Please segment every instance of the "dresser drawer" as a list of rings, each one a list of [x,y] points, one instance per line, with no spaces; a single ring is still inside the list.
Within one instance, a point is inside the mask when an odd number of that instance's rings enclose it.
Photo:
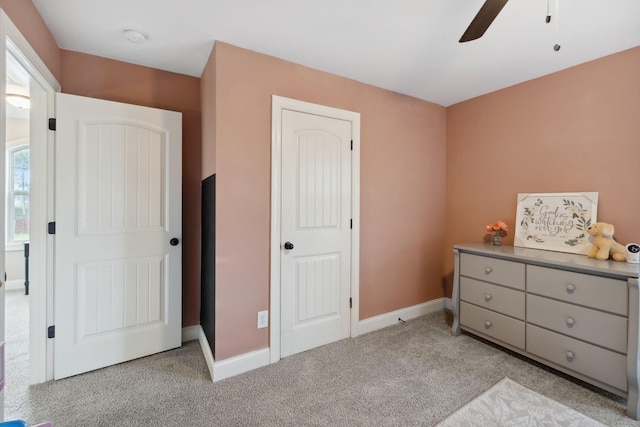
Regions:
[[[524,350],[525,346],[525,326],[524,322],[509,317],[465,302],[460,302],[460,321],[462,325],[503,342]]]
[[[622,280],[608,278],[536,266],[530,265],[527,268],[527,292],[541,295],[622,315],[627,316],[627,282]]]
[[[525,293],[521,291],[492,284],[465,277],[460,277],[460,299],[484,308],[499,312],[503,314],[523,320],[525,319]]]
[[[525,290],[525,265],[521,263],[480,256],[466,253],[460,254],[460,274],[464,276],[490,282],[517,289]]]
[[[526,341],[527,351],[530,353],[614,387],[623,391],[627,391],[626,356],[599,347],[527,324],[526,330],[527,334]]]
[[[574,305],[533,295],[527,295],[527,322],[576,338],[623,353],[627,353],[627,318]]]

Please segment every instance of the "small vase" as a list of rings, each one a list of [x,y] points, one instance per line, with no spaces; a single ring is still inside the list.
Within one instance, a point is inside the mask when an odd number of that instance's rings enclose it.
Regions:
[[[497,233],[494,233],[491,239],[491,244],[494,245],[499,246],[502,244],[502,240],[501,236]]]

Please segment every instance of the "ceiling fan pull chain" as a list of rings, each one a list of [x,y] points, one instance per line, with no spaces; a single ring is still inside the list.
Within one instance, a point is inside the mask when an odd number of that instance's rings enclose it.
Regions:
[[[545,21],[547,24],[551,22],[550,7],[550,0],[547,0],[547,12],[546,16]]]
[[[556,34],[556,38],[558,38],[559,30],[559,0],[555,0],[555,17],[556,15],[555,22],[555,26],[556,26],[555,30]],[[553,46],[554,51],[558,52],[562,46],[558,43],[557,43]]]

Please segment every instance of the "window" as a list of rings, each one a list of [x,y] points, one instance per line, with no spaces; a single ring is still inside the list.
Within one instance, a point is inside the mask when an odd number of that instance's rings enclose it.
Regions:
[[[8,150],[8,165],[7,169],[8,173],[7,181],[8,185],[7,222],[7,244],[14,244],[29,241],[29,201],[30,179],[30,151],[29,146],[22,145]]]

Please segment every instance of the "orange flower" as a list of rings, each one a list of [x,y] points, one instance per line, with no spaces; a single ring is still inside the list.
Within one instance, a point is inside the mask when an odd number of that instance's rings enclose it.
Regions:
[[[508,225],[504,222],[500,220],[495,223],[486,225],[486,232],[489,233],[494,233],[502,230],[507,231],[508,229]]]

